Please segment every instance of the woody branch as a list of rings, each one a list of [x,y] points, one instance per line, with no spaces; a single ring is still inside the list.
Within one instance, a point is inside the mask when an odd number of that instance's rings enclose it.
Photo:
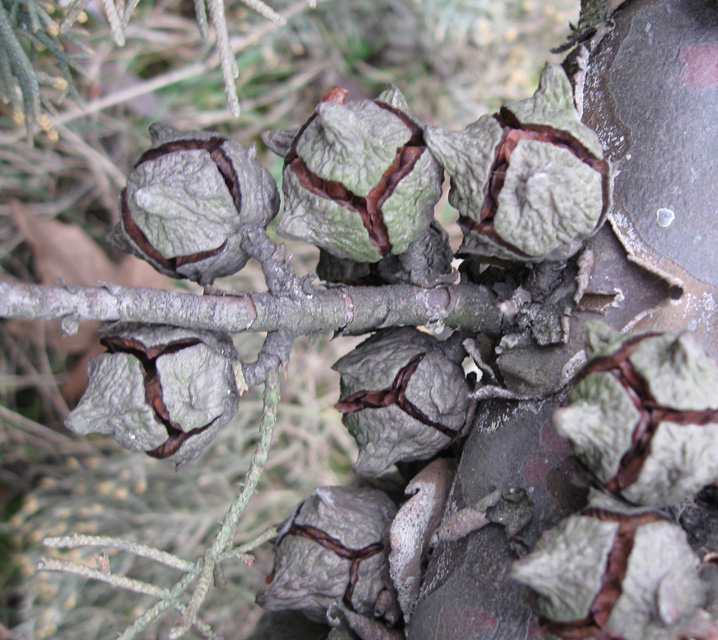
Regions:
[[[389,285],[377,287],[360,287],[344,286],[287,296],[253,292],[224,295],[202,295],[138,287],[125,287],[109,284],[93,287],[67,285],[54,287],[37,285],[0,283],[0,317],[32,319],[64,318],[69,331],[80,320],[138,322],[233,333],[248,331],[265,332],[284,330],[296,335],[338,332],[358,334],[393,326],[436,324],[469,329],[491,335],[498,334],[501,319],[495,296],[485,287],[468,283],[427,289],[410,285]]]

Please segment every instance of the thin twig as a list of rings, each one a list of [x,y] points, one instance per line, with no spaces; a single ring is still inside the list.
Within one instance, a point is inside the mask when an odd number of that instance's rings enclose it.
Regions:
[[[122,25],[123,23],[123,28],[127,26],[130,20],[132,14],[139,3],[139,0],[129,0],[126,5],[124,11],[123,20]]]
[[[143,631],[161,615],[166,610],[172,608],[177,608],[178,598],[192,583],[196,578],[199,571],[197,567],[195,571],[185,574],[169,591],[169,597],[159,601],[140,616],[116,639],[119,640],[131,640]]]
[[[286,20],[282,15],[278,13],[270,6],[261,0],[242,0],[243,3],[262,16],[280,26],[286,24]]]
[[[295,297],[300,297],[312,292],[311,285],[312,276],[301,278],[297,275],[289,260],[289,256],[284,246],[275,244],[261,226],[254,229],[249,229],[243,234],[242,247],[247,253],[260,262],[269,292],[274,295],[287,295]]]
[[[36,352],[36,356],[39,372],[45,375],[52,375],[52,369],[47,348],[47,324],[42,324],[38,333],[41,341]],[[63,423],[70,410],[61,393],[56,382],[49,390],[53,397],[52,405],[55,409],[57,413],[61,423]]]
[[[242,382],[249,388],[263,384],[268,376],[274,371],[288,364],[296,335],[286,331],[271,331],[267,336],[255,362],[242,364]]]
[[[262,544],[270,540],[278,535],[278,531],[276,527],[272,526],[254,539],[246,543],[228,551],[222,555],[222,559],[228,559],[237,557],[243,560],[247,554]]]
[[[224,0],[207,0],[210,20],[215,28],[217,44],[216,44],[219,55],[221,69],[225,87],[225,92],[230,112],[235,117],[240,116],[240,107],[234,83],[239,74],[238,68],[230,45],[224,9]]]
[[[72,438],[55,431],[49,428],[23,416],[1,405],[0,406],[0,418],[31,435],[38,436],[40,439],[60,445],[68,444],[72,442]]]
[[[170,640],[177,640],[183,636],[196,622],[200,607],[204,601],[213,581],[215,566],[215,560],[212,553],[212,548],[206,550],[202,559],[202,568],[198,577],[196,587],[188,605],[185,610],[180,624],[171,629],[169,635]]]
[[[41,557],[36,566],[37,571],[54,571],[74,574],[104,582],[116,587],[143,594],[163,599],[171,598],[169,590],[145,582],[123,576],[110,573],[84,565],[56,558]]]
[[[270,112],[266,114],[265,120],[270,123],[280,121],[282,117],[295,112],[298,100],[297,96],[301,93],[301,89],[312,82],[319,75],[324,72],[332,66],[332,62],[327,59],[308,67],[305,71],[296,73],[289,79],[274,89],[265,92],[255,98],[245,98],[242,103],[242,108],[247,112],[275,103]],[[205,111],[200,114],[193,114],[193,128],[205,129],[215,127],[219,123],[227,121],[231,115],[228,109],[220,109],[211,111]],[[245,139],[251,139],[267,128],[266,123],[259,122],[249,126],[243,130]]]
[[[107,536],[93,536],[77,534],[73,534],[66,536],[45,538],[43,542],[46,546],[57,548],[76,548],[82,546],[93,546],[111,548],[129,552],[137,556],[144,557],[154,561],[185,572],[189,572],[195,569],[195,563],[186,561],[174,555],[143,544],[124,539]]]
[[[75,23],[80,15],[85,9],[89,1],[90,0],[74,0],[62,8],[65,14],[60,23],[59,29],[60,33],[64,33],[70,29]]]
[[[69,412],[67,405],[58,389],[56,376],[52,374],[48,367],[45,375],[38,373],[31,361],[15,341],[13,336],[4,326],[0,325],[0,338],[5,344],[17,366],[27,374],[29,379],[34,379],[33,385],[37,388],[44,401],[51,407],[60,422],[64,421]],[[45,359],[48,357],[45,352]]]
[[[117,10],[114,0],[102,0],[102,4],[109,23],[112,35],[114,40],[118,46],[124,46],[125,41],[122,18]]]
[[[205,0],[194,0],[195,8],[195,16],[200,36],[205,40],[208,36],[208,30],[207,13]]]
[[[119,190],[125,187],[127,177],[108,157],[90,146],[77,134],[70,129],[59,124],[55,124],[55,128],[61,136],[74,150],[87,159],[88,165],[91,169],[100,168],[111,180],[113,187]],[[92,172],[97,176],[99,172],[96,170]]]
[[[213,542],[204,555],[201,574],[198,580],[198,586],[183,617],[183,621],[170,632],[170,639],[180,638],[195,622],[195,618],[212,580],[215,564],[232,544],[241,517],[256,489],[267,461],[277,414],[280,393],[278,372],[276,370],[267,376],[263,396],[263,411],[260,423],[258,444],[252,457],[241,491],[230,507]]]

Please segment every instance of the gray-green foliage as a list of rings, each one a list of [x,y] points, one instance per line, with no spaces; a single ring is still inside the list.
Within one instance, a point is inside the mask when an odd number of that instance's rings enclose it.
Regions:
[[[68,93],[78,97],[74,85],[73,73],[84,73],[77,63],[80,58],[88,56],[91,52],[78,35],[75,25],[90,0],[58,0],[45,3],[35,0],[1,0],[0,5],[0,99],[11,104],[15,123],[20,125],[24,120],[30,132],[35,123],[48,132],[53,130],[46,113],[53,113]],[[239,72],[230,44],[223,0],[195,0],[195,8],[198,28],[203,38],[208,36],[208,22],[214,28],[218,53],[229,107],[233,115],[239,115],[239,103],[234,84]],[[139,0],[103,0],[102,5],[115,42],[119,47],[125,44],[125,29]],[[286,20],[261,0],[243,0],[248,6],[276,24],[283,24]],[[69,53],[68,43],[80,53]],[[48,54],[41,60],[46,49]]]
[[[73,91],[72,71],[78,71],[77,60],[86,53],[86,49],[73,33],[64,29],[46,6],[35,0],[1,0],[0,5],[0,96],[5,103],[11,103],[15,124],[27,123],[28,127],[37,120],[42,128],[47,128],[47,121],[41,117],[43,110],[53,110],[54,103]],[[47,51],[54,62],[50,69],[45,69],[45,64],[40,59],[43,50]],[[80,53],[69,54],[65,46],[69,43],[79,49]]]

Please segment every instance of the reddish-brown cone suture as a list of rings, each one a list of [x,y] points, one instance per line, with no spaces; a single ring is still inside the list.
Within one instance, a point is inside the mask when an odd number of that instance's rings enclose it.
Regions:
[[[360,549],[350,549],[346,547],[337,539],[331,536],[317,527],[307,524],[300,525],[293,522],[284,535],[295,535],[304,537],[313,541],[342,558],[350,561],[348,580],[342,601],[347,608],[354,611],[351,600],[358,576],[359,565],[360,561],[383,551],[385,546],[380,542],[373,543]]]
[[[411,417],[428,426],[438,430],[451,438],[455,438],[458,432],[432,420],[406,397],[406,389],[411,377],[426,354],[422,353],[415,356],[398,372],[391,386],[387,389],[371,391],[360,391],[350,395],[334,405],[343,415],[366,409],[386,407],[395,404]]]
[[[198,150],[204,150],[208,152],[222,177],[233,200],[238,214],[241,209],[241,196],[238,177],[231,161],[221,147],[227,139],[217,136],[207,140],[179,140],[166,143],[144,152],[134,166],[136,168],[145,162],[153,160],[171,153]],[[143,231],[132,218],[127,201],[126,187],[121,192],[120,202],[121,216],[126,231],[137,245],[151,258],[169,270],[175,271],[178,267],[188,263],[196,262],[218,254],[226,247],[226,241],[214,249],[187,255],[167,258],[154,248]]]
[[[184,432],[171,418],[162,397],[162,390],[158,376],[156,362],[157,358],[200,343],[199,339],[189,338],[175,341],[165,345],[147,348],[140,342],[127,337],[112,336],[101,339],[101,344],[106,347],[109,353],[130,353],[140,361],[144,373],[145,395],[148,403],[154,410],[157,420],[165,426],[169,438],[156,448],[146,452],[150,456],[159,459],[167,458],[176,453],[187,439],[204,431],[211,426],[212,422],[202,427],[195,428]]]
[[[636,532],[639,527],[652,522],[668,521],[668,519],[654,512],[646,512],[633,515],[623,514],[595,507],[589,507],[581,511],[580,515],[606,521],[617,522],[619,526],[606,562],[606,568],[601,580],[601,587],[595,598],[585,619],[562,623],[540,619],[540,625],[543,630],[566,640],[580,640],[590,638],[597,640],[629,640],[612,632],[606,625],[614,606],[623,592],[623,583]]]
[[[567,132],[550,126],[533,124],[525,125],[518,121],[508,109],[502,108],[494,117],[503,129],[503,135],[495,150],[494,159],[484,191],[484,200],[480,214],[480,223],[465,215],[459,217],[459,224],[464,230],[490,236],[495,242],[522,256],[529,256],[501,238],[493,228],[493,219],[498,207],[498,198],[504,183],[509,166],[511,154],[520,140],[530,140],[548,143],[567,150],[584,163],[601,174],[603,198],[603,206],[597,227],[604,222],[610,203],[611,181],[609,162],[602,158],[598,158],[573,136]]]
[[[426,148],[421,129],[401,111],[382,101],[376,99],[373,103],[395,115],[411,130],[411,138],[402,147],[398,148],[393,162],[384,172],[380,180],[366,197],[357,196],[338,181],[325,180],[310,171],[305,162],[297,153],[297,143],[302,134],[317,116],[310,117],[298,131],[285,158],[285,165],[290,167],[306,190],[320,197],[332,200],[343,207],[354,211],[359,215],[373,245],[384,255],[391,253],[392,249],[387,228],[383,218],[382,205],[392,194],[398,184],[412,169]],[[321,101],[344,104],[348,91],[340,87],[333,87]]]
[[[576,383],[592,373],[609,372],[619,382],[626,391],[640,415],[633,431],[630,448],[622,457],[618,474],[604,485],[613,493],[618,494],[636,481],[651,450],[651,441],[659,425],[664,422],[681,425],[705,425],[718,422],[718,409],[692,410],[681,410],[659,404],[652,395],[648,385],[630,361],[629,358],[643,340],[660,335],[655,333],[647,333],[628,338],[614,353],[591,360],[577,376]]]

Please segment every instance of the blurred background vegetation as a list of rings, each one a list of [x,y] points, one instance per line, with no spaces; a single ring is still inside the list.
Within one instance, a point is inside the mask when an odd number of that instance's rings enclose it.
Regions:
[[[126,174],[149,140],[148,125],[159,119],[184,129],[214,128],[246,145],[258,142],[260,157],[278,178],[282,163],[261,147],[258,134],[264,129],[298,127],[332,85],[345,86],[352,98],[373,97],[390,82],[397,83],[420,121],[459,129],[507,99],[531,95],[545,60],[559,60],[548,51],[562,42],[578,15],[578,0],[325,0],[312,9],[305,1],[274,0],[271,7],[287,20],[281,27],[239,2],[230,0],[225,8],[229,39],[239,72],[236,86],[242,110],[238,118],[230,113],[215,49],[214,30],[202,39],[191,0],[141,0],[124,29],[124,47],[116,46],[102,3],[43,0],[0,0],[0,93],[0,279],[54,284],[59,276],[75,284],[94,284],[99,280],[187,290],[191,285],[162,278],[134,258],[120,256],[105,240],[118,215],[116,204]],[[148,457],[123,451],[106,438],[77,439],[62,428],[64,417],[82,392],[87,358],[100,350],[91,325],[72,338],[61,338],[58,323],[7,321],[0,325],[0,638],[84,640],[112,638],[151,603],[150,599],[69,576],[33,572],[40,554],[55,555],[41,545],[44,536],[75,532],[124,536],[195,560],[237,491],[254,444],[261,399],[254,391],[242,399],[238,418],[224,429],[200,460],[178,470]],[[350,483],[354,446],[332,406],[338,398],[338,378],[328,366],[358,343],[358,339],[299,341],[283,384],[277,435],[266,474],[244,520],[240,544],[287,516],[292,506],[320,485]],[[226,566],[228,587],[213,590],[202,617],[227,638],[244,639],[260,615],[252,595],[271,570],[271,550],[265,544],[253,566]],[[118,552],[110,557],[113,571],[167,586],[177,578],[171,571]],[[23,103],[8,38],[9,28],[35,73],[38,93]],[[252,265],[217,286],[253,290],[264,289],[259,267]],[[318,256],[312,248],[290,245],[299,272],[311,272]],[[239,336],[236,341],[241,355],[251,361],[262,336]],[[80,549],[62,556],[92,563],[91,552]],[[165,637],[167,626],[161,621],[145,638]],[[454,215],[446,205],[437,214],[451,227]],[[74,11],[72,27],[62,17]]]

